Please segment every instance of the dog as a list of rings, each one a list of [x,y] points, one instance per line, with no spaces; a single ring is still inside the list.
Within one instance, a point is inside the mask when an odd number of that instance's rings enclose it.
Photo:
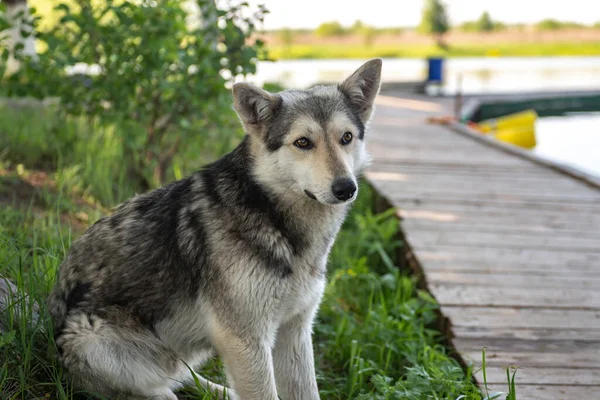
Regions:
[[[177,399],[175,391],[195,381],[193,370],[217,354],[226,369],[227,388],[196,376],[204,386],[226,398],[251,400],[318,400],[311,329],[326,285],[326,265],[330,248],[358,191],[358,178],[370,160],[364,142],[379,89],[382,60],[369,60],[340,84],[270,93],[245,81],[232,85],[233,106],[246,132],[243,140],[232,152],[185,178],[128,200],[90,227],[69,249],[48,301],[59,359],[77,388],[111,399]]]

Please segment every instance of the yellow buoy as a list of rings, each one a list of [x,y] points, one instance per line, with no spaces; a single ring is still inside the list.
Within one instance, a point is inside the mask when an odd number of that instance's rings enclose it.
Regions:
[[[534,148],[536,145],[535,128],[533,127],[513,128],[507,128],[498,130],[493,136],[498,140],[505,142],[510,143],[517,146],[529,149]]]
[[[477,124],[477,128],[480,132],[488,134],[503,142],[507,142],[520,147],[527,148],[532,148],[536,146],[535,129],[535,125],[538,115],[534,109],[530,109],[521,112],[515,113],[500,117],[483,121]]]

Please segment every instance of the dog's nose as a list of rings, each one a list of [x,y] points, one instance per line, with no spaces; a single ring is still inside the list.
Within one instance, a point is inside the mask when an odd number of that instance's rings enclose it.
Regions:
[[[356,185],[352,179],[348,178],[336,178],[332,184],[331,188],[333,193],[335,197],[339,200],[345,201],[352,198],[357,189]]]

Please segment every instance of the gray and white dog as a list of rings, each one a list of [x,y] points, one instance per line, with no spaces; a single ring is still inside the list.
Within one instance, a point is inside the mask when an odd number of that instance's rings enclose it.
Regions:
[[[190,176],[120,204],[115,213],[98,221],[74,242],[60,270],[60,277],[48,301],[61,361],[77,387],[108,398],[145,399],[176,399],[175,391],[193,380],[188,366],[197,367],[216,354],[223,360],[230,390],[199,377],[203,385],[241,400],[318,399],[311,334],[313,321],[325,289],[327,256],[351,203],[357,195],[357,178],[368,161],[364,137],[379,89],[382,61],[370,60],[339,85],[269,93],[248,83],[236,83],[233,88],[234,106],[245,129],[245,138],[235,150]]]

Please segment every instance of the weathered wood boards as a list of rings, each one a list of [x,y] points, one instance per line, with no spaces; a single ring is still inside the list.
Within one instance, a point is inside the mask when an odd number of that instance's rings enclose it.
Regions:
[[[402,102],[379,104],[368,141],[374,161],[367,174],[370,181],[398,210],[404,233],[422,268],[430,291],[440,304],[442,313],[451,320],[454,347],[466,361],[480,365],[482,348],[487,348],[488,381],[492,390],[506,391],[506,367],[513,365],[520,367],[516,379],[519,399],[566,399],[600,398],[600,190],[573,177],[461,135],[444,127],[426,124],[427,108],[422,111],[401,108]],[[476,371],[478,382],[482,382],[482,374]]]

